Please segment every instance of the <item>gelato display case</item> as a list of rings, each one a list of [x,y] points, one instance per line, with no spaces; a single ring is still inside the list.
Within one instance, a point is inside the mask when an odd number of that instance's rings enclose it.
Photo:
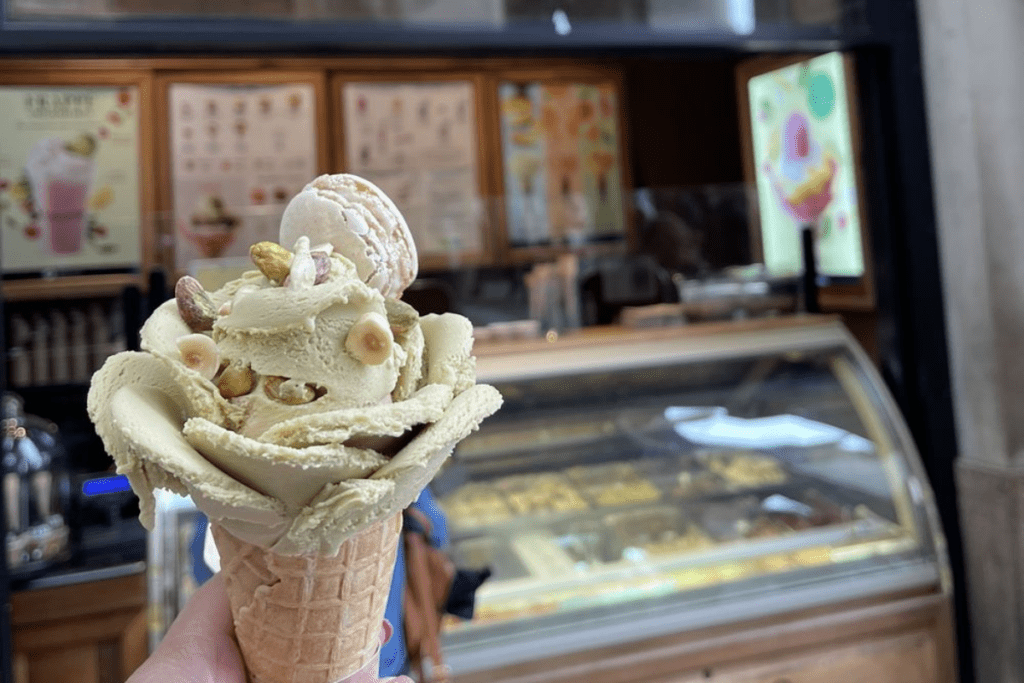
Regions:
[[[632,333],[604,331],[507,349],[478,345],[478,377],[503,392],[505,407],[458,447],[449,465],[434,482],[434,491],[448,518],[452,557],[460,567],[490,567],[493,577],[479,590],[474,620],[445,623],[445,652],[457,680],[628,680],[803,681],[808,680],[953,681],[947,560],[929,486],[907,429],[876,369],[840,322],[827,317],[799,317]]]

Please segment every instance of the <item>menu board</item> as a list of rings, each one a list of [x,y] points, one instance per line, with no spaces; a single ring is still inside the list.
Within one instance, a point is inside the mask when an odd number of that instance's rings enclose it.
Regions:
[[[793,275],[803,271],[800,230],[807,225],[814,229],[818,273],[841,278],[857,278],[865,273],[862,234],[862,219],[858,199],[857,169],[843,54],[834,52],[752,77],[748,82],[754,165],[757,185],[764,261],[769,272],[776,275]]]
[[[479,187],[475,87],[472,81],[443,81],[437,82],[347,82],[342,87],[346,170],[369,179],[383,190],[402,212],[413,234],[419,253],[454,253],[483,251],[481,226],[486,214]]]
[[[74,87],[0,86],[0,214],[3,272],[67,272],[134,267],[140,262],[140,177],[139,88],[133,85]]]
[[[316,96],[313,84],[295,83],[268,85],[171,83],[169,89],[172,204],[176,265],[180,270],[196,271],[206,259],[224,259],[226,263],[247,259],[249,245],[264,240],[277,241],[281,216],[287,202],[317,175]]]
[[[527,82],[502,82],[499,90],[506,212],[510,242],[515,246],[555,243],[577,244],[598,239],[622,236],[625,226],[616,91],[612,84],[578,84]]]

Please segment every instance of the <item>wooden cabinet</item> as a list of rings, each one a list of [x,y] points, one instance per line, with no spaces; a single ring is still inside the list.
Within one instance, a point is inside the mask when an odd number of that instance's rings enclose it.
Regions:
[[[456,683],[574,683],[581,680],[596,683],[956,683],[950,597],[941,593],[925,593],[846,603],[747,622],[569,654],[551,658],[456,676]]]
[[[940,683],[937,673],[937,648],[935,638],[926,630],[891,637],[866,641],[850,645],[814,651],[799,656],[781,659],[751,666],[727,667],[713,670],[712,675],[704,679],[706,683],[820,683],[825,680],[831,683]]]
[[[123,683],[147,656],[147,622],[145,573],[54,588],[31,590],[14,593],[11,598],[15,683],[63,683],[72,679],[78,683]]]

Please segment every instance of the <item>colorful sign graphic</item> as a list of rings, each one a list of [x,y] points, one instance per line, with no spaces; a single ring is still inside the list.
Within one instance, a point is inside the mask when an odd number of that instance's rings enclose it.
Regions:
[[[593,239],[621,235],[624,231],[621,170],[618,150],[617,105],[614,88],[610,85],[519,83],[505,82],[499,88],[505,184],[505,199],[510,241],[517,246],[552,243],[579,244]]]
[[[800,231],[805,225],[814,228],[818,272],[835,277],[858,277],[864,274],[864,258],[861,233],[862,225],[858,199],[857,171],[843,57],[840,53],[831,53],[751,78],[748,87],[764,261],[770,273],[777,275],[793,275],[803,271]]]

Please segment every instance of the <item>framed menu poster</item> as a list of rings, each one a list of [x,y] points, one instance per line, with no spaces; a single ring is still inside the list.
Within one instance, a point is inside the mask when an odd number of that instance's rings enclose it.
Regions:
[[[160,82],[166,98],[166,165],[168,195],[162,199],[168,213],[167,238],[174,246],[173,265],[177,271],[198,273],[209,269],[212,262],[224,269],[249,269],[248,246],[262,240],[276,241],[282,213],[287,202],[326,167],[324,136],[318,134],[326,120],[323,76],[318,73],[281,72],[195,73],[167,76]]]
[[[481,88],[477,76],[430,73],[413,80],[405,73],[399,81],[378,75],[360,77],[336,76],[334,89],[341,106],[340,141],[344,170],[365,177],[379,186],[400,208],[416,241],[422,267],[440,266],[454,262],[480,262],[486,256],[489,215],[479,157]]]
[[[150,93],[148,76],[134,72],[27,70],[0,76],[0,221],[3,274],[11,275],[91,273],[136,270],[146,262],[145,227],[152,207],[142,183],[150,155],[146,144]]]
[[[503,75],[497,86],[501,141],[506,230],[512,248],[540,245],[577,245],[624,237],[627,229],[624,192],[626,181],[620,111],[620,89],[616,79],[574,79],[571,74],[537,75],[523,73]]]

